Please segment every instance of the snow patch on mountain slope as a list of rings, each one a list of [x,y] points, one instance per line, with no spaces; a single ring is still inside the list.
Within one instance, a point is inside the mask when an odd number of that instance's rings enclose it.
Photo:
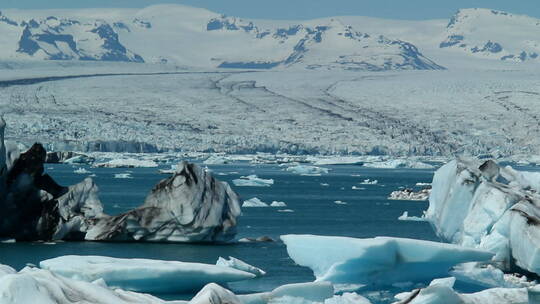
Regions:
[[[535,18],[521,15],[516,15],[500,11],[475,8],[477,9],[463,9],[458,11],[451,19],[447,26],[447,37],[439,44],[440,48],[451,48],[460,50],[474,56],[501,60],[518,61],[537,60],[540,53],[540,40],[537,39],[540,33],[540,20]]]

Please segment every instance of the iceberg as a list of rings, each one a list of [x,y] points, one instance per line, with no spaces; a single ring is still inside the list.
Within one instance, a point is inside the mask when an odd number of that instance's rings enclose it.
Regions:
[[[427,221],[425,217],[423,217],[409,216],[407,211],[404,211],[402,215],[398,217],[398,220],[403,221]]]
[[[255,197],[244,201],[244,204],[243,202],[242,207],[246,208],[247,207],[268,207],[270,206],[266,203]]]
[[[270,207],[287,207],[287,204],[285,202],[279,201],[273,201],[270,205]]]
[[[232,183],[236,186],[245,186],[264,187],[268,187],[274,184],[274,180],[272,179],[262,179],[257,177],[257,175],[251,175],[247,176],[243,176],[239,179],[234,179]]]
[[[260,277],[266,275],[266,272],[261,269],[248,264],[243,261],[240,260],[233,257],[229,257],[229,260],[225,259],[226,258],[219,257],[217,263],[216,261],[216,265],[235,269],[254,274],[256,277]]]
[[[359,183],[362,185],[374,185],[378,184],[378,180],[374,180],[366,179],[361,182]]]
[[[241,214],[241,210],[238,196],[226,182],[221,182],[195,164],[184,162],[177,165],[175,173],[170,177],[159,182],[152,190],[142,206],[117,216],[110,216],[103,213],[103,207],[98,196],[98,188],[90,177],[77,184],[67,187],[59,185],[48,175],[44,173],[44,164],[46,157],[46,152],[42,145],[37,143],[21,155],[16,147],[7,149],[3,140],[5,124],[0,118],[0,207],[8,216],[0,217],[0,239],[14,239],[18,241],[42,241],[65,240],[178,242],[222,242],[232,240],[236,233],[236,218]]]
[[[228,162],[229,161],[225,158],[220,156],[214,155],[212,155],[205,160],[204,159],[203,164],[208,165],[216,165],[227,164]]]
[[[289,172],[296,174],[305,175],[316,175],[327,174],[329,170],[330,169],[315,166],[301,165],[295,165],[297,166],[293,166],[286,168],[286,171]]]
[[[158,164],[153,161],[147,160],[140,160],[131,158],[119,159],[114,159],[107,162],[97,163],[93,165],[94,167],[111,168],[151,168],[158,167]]]
[[[92,173],[92,172],[84,168],[79,168],[75,170],[74,169],[74,173],[79,174],[88,174]]]
[[[456,279],[451,277],[443,279],[433,280],[428,287],[396,295],[396,299],[400,301],[394,303],[423,304],[477,304],[481,303],[498,304],[515,304],[538,303],[536,287],[528,288],[493,288],[474,293],[466,294],[461,294],[455,291],[453,287]]]
[[[229,282],[238,281],[254,278],[255,274],[224,266],[196,263],[189,263],[174,261],[168,261],[144,259],[126,259],[98,256],[78,256],[73,255],[58,257],[40,262],[40,268],[47,270],[64,277],[90,282],[103,279],[107,286],[133,291],[142,292],[164,293],[187,292],[196,290],[211,282],[222,284]]]
[[[161,181],[153,188],[142,206],[118,216],[103,216],[98,218],[87,231],[85,235],[85,240],[102,241],[141,241],[164,242],[219,242],[231,240],[236,233],[236,219],[241,213],[238,195],[231,188],[226,182],[219,181],[210,174],[197,165],[183,161],[177,165],[176,171],[172,176]]]
[[[391,192],[388,198],[390,200],[400,200],[421,201],[427,201],[431,192],[431,189],[424,189],[417,191],[412,190],[414,189],[407,188],[402,190],[398,190]]]
[[[35,268],[27,267],[16,273],[14,270],[2,273],[6,266],[0,266],[0,303],[5,304],[19,304],[23,303],[50,304],[77,304],[81,303],[96,304],[131,304],[135,303],[158,304],[178,304],[183,303],[178,301],[164,301],[151,295],[132,292],[119,289],[115,290],[108,288],[101,279],[92,283],[76,280],[53,274],[51,271]]]
[[[356,284],[382,286],[403,282],[427,282],[434,278],[448,276],[449,269],[454,265],[466,262],[490,260],[494,254],[490,252],[448,244],[428,241],[399,238],[379,237],[368,239],[361,239],[346,237],[341,237],[306,235],[284,235],[280,237],[287,247],[288,254],[299,265],[308,267],[313,271],[317,281],[327,281],[337,284]]]
[[[118,174],[114,174],[114,178],[117,179],[131,179],[133,178],[131,174],[132,173],[116,173]]]
[[[494,288],[496,287],[513,288],[529,287],[535,284],[533,282],[529,282],[525,276],[518,276],[514,274],[506,274],[501,270],[489,264],[473,263],[465,263],[455,266],[449,274],[454,277],[459,281],[485,288]]]
[[[373,162],[367,162],[362,165],[365,167],[373,168],[390,169],[404,168],[417,169],[434,169],[435,167],[429,164],[417,161],[406,159],[395,159],[393,160]]]
[[[540,173],[517,171],[510,167],[501,167],[492,160],[482,161],[475,159],[458,159],[448,163],[435,172],[426,216],[434,228],[438,236],[450,242],[473,248],[488,250],[495,253],[493,260],[499,267],[509,270],[516,265],[525,270],[540,274],[540,197],[537,193],[540,187]]]

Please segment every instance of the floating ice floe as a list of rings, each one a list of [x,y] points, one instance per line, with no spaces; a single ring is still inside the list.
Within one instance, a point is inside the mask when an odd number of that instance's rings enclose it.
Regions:
[[[263,187],[268,187],[274,184],[274,180],[272,179],[263,179],[256,176],[258,175],[250,175],[248,176],[243,176],[239,179],[234,179],[233,182],[235,186],[244,186]]]
[[[323,174],[327,174],[329,171],[329,169],[315,166],[303,165],[295,165],[297,166],[293,166],[286,168],[286,171],[289,172],[296,174],[305,175],[312,175],[317,176]]]
[[[354,190],[366,190],[366,188],[362,187],[352,186],[351,189]]]
[[[270,206],[266,203],[255,197],[244,201],[244,204],[243,202],[242,207],[268,207]]]
[[[449,274],[454,277],[459,281],[475,286],[479,286],[483,288],[493,288],[497,287],[512,288],[530,287],[535,285],[537,283],[535,282],[528,281],[527,277],[523,275],[510,274],[506,274],[501,270],[489,264],[485,264],[472,262],[470,263],[465,263],[455,266]]]
[[[431,192],[431,189],[422,189],[418,191],[414,191],[413,189],[405,188],[407,189],[392,191],[388,198],[388,199],[393,200],[402,200],[421,201],[427,201]]]
[[[270,207],[287,207],[287,204],[285,202],[279,201],[273,201],[270,205]]]
[[[286,213],[292,213],[295,211],[291,209],[280,209],[276,211],[279,211],[277,212]]]
[[[411,304],[479,304],[483,303],[490,304],[515,304],[540,303],[540,286],[528,288],[493,288],[470,294],[460,294],[453,289],[455,278],[451,277],[447,278],[433,280],[428,287],[412,291],[399,294],[395,296],[398,301],[396,304],[404,303]]]
[[[0,303],[5,304],[37,303],[42,304],[76,304],[80,303],[97,304],[131,304],[135,303],[156,304],[261,304],[298,303],[313,304],[317,303],[332,304],[360,304],[369,303],[366,299],[357,294],[351,293],[335,296],[332,284],[325,282],[297,283],[280,286],[272,291],[253,294],[237,295],[215,283],[206,284],[190,301],[166,301],[148,294],[139,293],[108,286],[105,279],[100,278],[91,282],[80,279],[74,279],[58,275],[48,270],[31,267],[26,267],[19,272],[5,265],[0,265]],[[201,278],[194,272],[185,280],[173,280],[165,284],[188,285]],[[166,277],[161,276],[161,281],[143,279],[136,283],[153,289],[165,281]],[[237,270],[213,265],[205,265],[226,273],[242,273],[254,278],[253,274]],[[128,273],[129,277],[151,275],[152,272],[140,272]],[[224,277],[217,277],[220,282]],[[177,272],[173,267],[172,272]],[[162,270],[166,273],[164,266]],[[123,271],[128,272],[128,268]]]
[[[74,169],[74,173],[79,174],[89,174],[92,172],[84,168],[79,168],[75,170]]]
[[[314,165],[318,166],[321,165],[359,165],[363,164],[365,158],[363,157],[332,157],[328,158],[314,159],[309,159],[307,160],[312,160]]]
[[[226,164],[228,163],[228,159],[224,158],[226,157],[216,155],[212,155],[205,160],[204,159],[203,164],[210,165],[217,165]]]
[[[431,183],[419,182],[418,181],[415,185],[420,187],[424,187],[428,186],[431,187]]]
[[[40,268],[45,269],[62,276],[83,281],[92,282],[101,278],[108,286],[132,291],[162,293],[187,292],[196,290],[211,282],[220,284],[254,278],[254,274],[229,267],[208,264],[142,259],[124,259],[100,256],[62,256],[40,262]]]
[[[540,274],[540,197],[537,193],[540,189],[540,173],[532,172],[516,171],[510,167],[499,167],[493,160],[483,161],[473,159],[458,159],[448,163],[435,172],[432,185],[432,192],[429,199],[430,204],[426,216],[434,227],[437,235],[448,241],[466,246],[488,250],[496,254],[493,260],[498,266],[509,270],[514,264],[528,271]]]
[[[417,169],[432,169],[435,167],[429,164],[417,161],[405,159],[395,159],[393,160],[384,161],[376,162],[367,162],[362,165],[365,167],[373,168],[390,169],[404,168]]]
[[[65,164],[90,164],[94,162],[94,158],[84,155],[79,155],[72,157],[62,161]]]
[[[158,167],[158,164],[153,161],[149,160],[141,160],[130,158],[122,158],[118,159],[114,159],[107,162],[97,163],[93,165],[94,167],[113,168],[151,168]]]
[[[366,179],[361,182],[359,183],[362,185],[374,185],[378,184],[378,180],[374,180]]]
[[[335,200],[334,203],[340,205],[347,205],[347,202],[346,202],[339,200]]]
[[[114,174],[114,178],[117,179],[131,179],[133,178],[131,174],[132,173],[116,173],[118,174]]]
[[[158,169],[158,172],[161,174],[174,174],[176,171],[176,165],[172,165],[171,164],[170,169]]]
[[[327,183],[320,183],[320,185],[324,187],[328,187],[330,185]]]
[[[222,257],[219,257],[217,263],[216,261],[216,265],[235,269],[254,274],[256,277],[260,277],[266,275],[266,272],[261,269],[248,264],[243,261],[230,256],[229,255],[229,260],[226,259]]]
[[[427,219],[425,217],[409,216],[407,211],[404,211],[402,215],[398,217],[398,220],[403,221],[427,221]]]
[[[490,252],[449,244],[410,239],[385,237],[379,237],[368,239],[359,239],[355,238],[307,235],[284,235],[280,237],[287,247],[288,254],[297,264],[311,268],[318,281],[327,281],[337,284],[388,285],[403,282],[427,282],[434,278],[448,276],[449,269],[454,265],[467,262],[488,260],[494,255]]]

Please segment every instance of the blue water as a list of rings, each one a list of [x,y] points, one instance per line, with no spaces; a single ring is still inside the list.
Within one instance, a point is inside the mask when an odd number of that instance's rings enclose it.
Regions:
[[[428,206],[427,202],[392,201],[387,199],[388,194],[402,186],[413,187],[418,182],[430,182],[433,175],[432,170],[398,169],[375,169],[352,165],[336,166],[326,166],[330,172],[321,176],[302,176],[283,171],[282,167],[275,165],[253,165],[245,163],[208,166],[218,178],[229,182],[244,175],[255,174],[262,178],[272,178],[276,182],[270,187],[233,187],[244,200],[255,197],[269,203],[274,200],[286,202],[288,206],[283,208],[244,208],[238,227],[238,238],[268,236],[276,240],[283,234],[310,234],[361,237],[390,236],[432,240],[438,240],[428,223],[397,221],[398,216],[407,211],[412,215],[420,216]],[[88,255],[101,255],[130,258],[148,258],[192,262],[215,263],[219,256],[233,256],[267,271],[267,277],[230,284],[230,288],[237,293],[268,291],[278,286],[289,283],[313,281],[314,277],[309,269],[296,266],[288,256],[284,245],[278,241],[270,243],[234,243],[226,245],[211,245],[123,243],[61,242],[55,244],[29,243],[0,244],[0,263],[20,269],[28,263],[38,264],[42,260],[67,254]],[[158,174],[156,168],[118,169],[83,167],[97,175],[93,177],[100,188],[100,197],[108,214],[119,214],[140,205],[154,184],[167,176]],[[89,174],[74,174],[75,167],[67,165],[46,165],[46,171],[61,184],[66,185],[77,183]],[[134,179],[115,179],[113,174],[130,172]],[[361,181],[369,178],[379,180],[378,185],[359,185]],[[192,295],[159,295],[168,299],[187,299]],[[293,213],[281,213],[278,209],[293,209]],[[336,200],[345,201],[347,205],[334,204]],[[352,190],[352,186],[362,187],[366,190]]]

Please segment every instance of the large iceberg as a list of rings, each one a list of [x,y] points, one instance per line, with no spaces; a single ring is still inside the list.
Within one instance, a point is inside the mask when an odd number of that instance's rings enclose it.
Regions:
[[[112,241],[142,241],[165,242],[204,242],[227,241],[232,239],[236,233],[236,219],[241,213],[238,195],[231,188],[228,184],[217,180],[200,167],[191,163],[183,162],[177,165],[175,173],[170,177],[161,181],[154,187],[142,206],[123,214],[116,216],[103,216],[97,219],[85,235],[85,240]]]
[[[40,262],[40,267],[62,276],[78,280],[90,282],[103,279],[108,286],[121,289],[142,292],[164,293],[187,292],[197,290],[207,284],[212,282],[220,284],[254,278],[256,275],[252,273],[225,266],[196,263],[142,259],[126,259],[98,256],[62,256]]]
[[[120,159],[115,159],[105,162],[100,163],[96,163],[93,165],[94,167],[113,168],[148,168],[159,167],[154,161],[148,160],[142,160],[130,158],[118,158]]]
[[[0,207],[4,216],[0,216],[0,238],[15,239],[19,241],[52,240],[142,241],[169,242],[210,242],[231,240],[236,232],[236,219],[241,213],[240,205],[238,196],[226,182],[218,181],[209,173],[194,164],[183,162],[176,166],[176,170],[172,176],[159,182],[152,190],[141,207],[117,216],[109,216],[103,213],[103,208],[98,196],[98,188],[90,177],[77,184],[69,187],[60,186],[48,175],[44,173],[44,163],[46,159],[46,152],[41,144],[35,144],[25,153],[20,154],[15,146],[6,148],[3,139],[5,123],[0,119]]]
[[[453,266],[464,262],[488,260],[494,255],[488,252],[449,244],[410,239],[385,237],[361,239],[346,237],[320,236],[309,235],[284,235],[280,237],[286,244],[289,255],[297,264],[311,268],[318,281],[328,281],[335,284],[388,285],[404,282],[427,282],[434,278],[447,276],[449,269]]]
[[[496,253],[493,261],[504,269],[511,269],[516,265],[530,272],[540,273],[540,197],[537,193],[540,189],[540,173],[530,172],[520,172],[508,167],[501,167],[492,160],[482,161],[474,159],[458,159],[448,163],[436,171],[433,179],[432,190],[429,200],[430,204],[426,216],[433,226],[438,235],[448,241],[465,246],[484,249]]]

